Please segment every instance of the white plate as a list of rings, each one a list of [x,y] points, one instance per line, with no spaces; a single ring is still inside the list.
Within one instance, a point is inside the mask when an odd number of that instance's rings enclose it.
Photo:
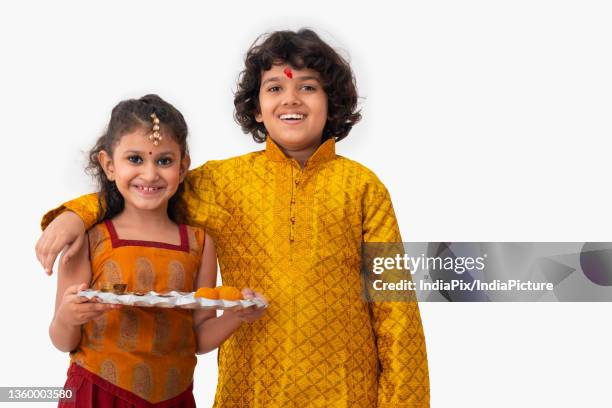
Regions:
[[[259,308],[264,308],[268,305],[258,299],[250,300],[229,301],[225,300],[215,300],[204,298],[194,298],[194,292],[188,293],[174,291],[166,293],[159,293],[152,291],[142,295],[127,294],[119,295],[109,292],[105,292],[94,290],[86,290],[78,292],[78,295],[90,299],[96,298],[103,303],[127,305],[131,306],[148,307],[182,308],[193,309],[221,309],[244,308],[255,306]]]

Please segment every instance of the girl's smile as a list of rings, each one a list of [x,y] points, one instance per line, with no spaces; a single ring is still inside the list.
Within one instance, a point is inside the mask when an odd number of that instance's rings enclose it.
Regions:
[[[135,188],[138,193],[145,197],[149,197],[162,193],[164,188],[163,186],[153,186],[141,185],[137,184],[132,186]]]

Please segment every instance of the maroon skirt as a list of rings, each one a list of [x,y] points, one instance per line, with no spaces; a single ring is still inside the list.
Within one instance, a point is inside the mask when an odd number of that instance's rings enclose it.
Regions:
[[[192,390],[194,385],[192,384],[182,393],[174,398],[157,403],[152,403],[144,399],[133,393],[121,388],[94,374],[82,367],[75,364],[71,364],[68,371],[68,376],[64,389],[70,388],[74,396],[70,402],[60,400],[58,407],[65,408],[93,408],[97,407],[124,408],[138,408],[142,407],[151,408],[192,408],[196,406]]]

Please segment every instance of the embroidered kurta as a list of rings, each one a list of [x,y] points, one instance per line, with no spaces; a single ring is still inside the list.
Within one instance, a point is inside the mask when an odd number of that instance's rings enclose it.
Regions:
[[[223,283],[234,286],[255,288],[269,299],[270,305],[263,318],[252,324],[245,324],[222,345],[219,352],[219,377],[215,407],[429,407],[429,382],[425,343],[417,302],[364,302],[360,277],[361,242],[400,242],[401,238],[389,195],[385,187],[370,170],[352,160],[336,155],[334,140],[322,144],[302,169],[296,161],[287,157],[269,138],[265,150],[219,161],[212,161],[190,172],[186,180],[183,204],[190,223],[203,226],[215,240]],[[95,196],[90,195],[70,202],[48,214],[42,221],[45,225],[60,211],[68,208],[80,215],[89,226],[94,222],[97,205]]]
[[[168,400],[184,392],[192,383],[196,361],[192,314],[190,310],[136,307],[125,306],[120,309],[107,312],[102,316],[83,325],[81,341],[75,351],[71,352],[71,361],[115,385],[153,403]],[[123,240],[118,237],[110,220],[95,226],[88,232],[92,275],[91,288],[100,289],[104,283],[127,283],[127,291],[146,292],[153,290],[161,293],[173,290],[185,292],[192,291],[200,262],[204,238],[203,230],[182,225],[179,228],[182,243],[178,246],[155,242]]]

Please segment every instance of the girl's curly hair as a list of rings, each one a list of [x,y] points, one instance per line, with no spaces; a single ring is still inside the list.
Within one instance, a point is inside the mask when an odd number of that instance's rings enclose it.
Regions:
[[[321,77],[323,88],[328,98],[328,110],[327,119],[322,136],[322,141],[333,138],[338,141],[346,137],[352,128],[362,117],[357,107],[358,97],[354,76],[348,62],[318,36],[314,31],[302,28],[298,31],[278,31],[258,37],[248,51],[245,60],[245,68],[239,76],[237,89],[234,95],[235,119],[245,133],[250,133],[255,141],[259,143],[265,141],[267,132],[263,124],[256,121],[255,117],[259,110],[259,95],[262,73],[278,63],[286,63],[296,69],[308,68],[317,71]]]

